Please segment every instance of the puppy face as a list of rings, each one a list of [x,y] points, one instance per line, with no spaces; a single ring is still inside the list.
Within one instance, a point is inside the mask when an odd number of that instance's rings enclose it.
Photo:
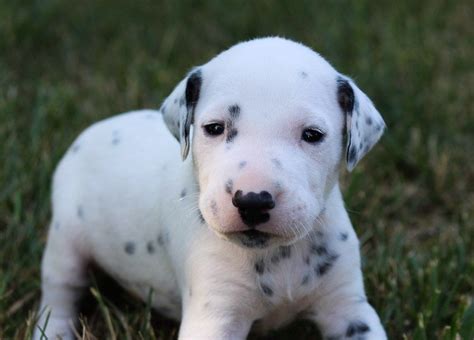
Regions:
[[[346,129],[347,115],[352,115],[355,98],[341,89],[341,77],[321,56],[301,45],[284,39],[271,38],[255,40],[237,45],[219,55],[190,76],[186,85],[187,110],[180,115],[181,138],[186,138],[186,122],[192,114],[193,125],[192,151],[195,170],[200,189],[199,208],[208,225],[219,235],[247,247],[265,247],[271,244],[289,244],[304,236],[313,229],[324,209],[327,197],[336,183],[341,160],[346,151],[343,145],[343,133]],[[361,154],[370,147],[367,136],[365,145],[355,151]],[[352,89],[347,80],[345,85]]]

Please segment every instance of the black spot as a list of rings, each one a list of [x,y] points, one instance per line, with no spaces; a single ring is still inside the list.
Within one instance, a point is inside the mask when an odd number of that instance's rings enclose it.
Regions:
[[[308,275],[307,273],[303,278],[301,282],[301,285],[305,285],[308,284],[310,277],[309,273]]]
[[[309,76],[308,75],[305,71],[301,71],[300,73],[299,71],[299,76],[304,79],[305,79]]]
[[[359,149],[362,149],[363,147],[363,145],[362,140],[359,144]]]
[[[166,112],[166,106],[163,102],[163,104],[160,109],[161,113],[164,115]]]
[[[178,100],[178,98],[175,98],[173,102],[175,104],[177,104]]]
[[[383,127],[383,124],[378,124],[376,129],[378,130],[376,131],[381,131]]]
[[[261,284],[261,288],[264,294],[268,296],[272,296],[273,295],[273,291],[269,286],[265,284]]]
[[[328,250],[327,249],[324,245],[320,245],[312,244],[310,249],[311,253],[316,254],[319,256],[327,255],[328,254]]]
[[[243,169],[247,164],[247,161],[241,161],[240,163],[239,161],[238,167],[239,169]]]
[[[357,334],[362,334],[367,332],[370,331],[370,327],[364,322],[358,321],[353,321],[355,322],[351,322],[348,327],[346,333],[346,337],[351,337]]]
[[[337,259],[340,256],[333,254],[331,255],[329,255],[325,260],[321,262],[316,266],[314,268],[315,273],[319,276],[321,276],[325,274],[329,269],[331,269],[334,263]]]
[[[232,194],[233,188],[233,181],[232,179],[228,179],[225,185],[225,190],[228,194]]]
[[[181,107],[185,105],[185,98],[183,97],[181,99],[180,97],[179,103],[180,108]]]
[[[260,273],[260,275],[264,273],[265,267],[264,261],[261,259],[255,263],[255,270],[259,275]]]
[[[237,119],[239,117],[240,113],[240,106],[236,104],[229,106],[228,110],[232,119]]]
[[[198,209],[198,216],[201,223],[205,223],[205,220],[200,209]]]
[[[169,235],[165,232],[160,232],[158,235],[157,239],[158,245],[162,246],[166,246],[169,242]]]
[[[187,189],[183,188],[180,194],[180,198],[184,198],[186,195],[186,190]]]
[[[354,92],[349,82],[341,77],[337,77],[337,94],[338,102],[344,113],[348,114],[352,114],[354,106]]]
[[[238,132],[234,125],[234,120],[232,119],[228,119],[226,122],[226,128],[227,132],[226,141],[228,143],[232,142],[238,133]]]
[[[118,131],[113,131],[112,134],[112,143],[113,145],[117,145],[120,141],[120,140],[119,136]]]
[[[212,215],[217,215],[218,211],[218,209],[217,204],[215,200],[212,200],[210,205],[212,213],[214,214]]]
[[[280,246],[279,248],[279,252],[280,256],[282,259],[289,258],[291,257],[291,246]]]
[[[135,253],[135,244],[133,242],[129,241],[130,242],[126,242],[124,246],[124,250],[127,254],[131,255]]]
[[[271,260],[271,263],[276,264],[278,264],[280,260],[280,258],[279,254],[276,254],[272,256],[270,260]]]
[[[84,213],[83,208],[80,204],[77,208],[77,214],[78,218],[82,220],[83,218],[84,220]]]
[[[311,257],[307,256],[303,259],[305,264],[308,265],[310,264],[310,258]]]
[[[281,161],[280,160],[276,158],[272,158],[271,160],[273,164],[274,164],[276,168],[281,169],[282,167]]]
[[[317,265],[314,269],[315,273],[319,276],[321,276],[323,275],[332,267],[332,263],[330,262],[324,262],[321,264]]]
[[[229,143],[233,142],[238,133],[237,129],[233,128],[231,128],[228,132],[226,138],[226,142]]]
[[[371,117],[366,117],[366,124],[368,125],[372,125],[373,122]]]
[[[71,152],[74,153],[75,153],[80,149],[80,145],[78,144],[74,144],[71,148]]]
[[[339,235],[339,239],[342,241],[346,241],[348,238],[348,233],[346,232],[341,232]]]
[[[147,251],[149,254],[153,254],[155,251],[155,247],[153,241],[149,241],[147,244]]]
[[[348,163],[352,163],[355,162],[357,155],[357,151],[355,146],[353,145],[351,145],[349,151],[347,155],[347,161]]]

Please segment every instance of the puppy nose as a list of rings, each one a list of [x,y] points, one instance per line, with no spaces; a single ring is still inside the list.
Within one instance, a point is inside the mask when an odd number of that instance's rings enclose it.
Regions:
[[[249,192],[243,196],[242,190],[237,190],[233,197],[232,202],[234,206],[240,209],[257,210],[266,210],[274,208],[275,204],[271,194],[266,191],[262,191],[258,194],[254,192]]]
[[[243,222],[250,227],[254,227],[258,224],[264,223],[268,221],[271,215],[266,211],[275,208],[275,203],[272,196],[269,192],[265,191],[261,191],[260,193],[250,192],[244,195],[241,190],[237,190],[232,198],[232,202],[234,206],[238,208],[239,213]]]

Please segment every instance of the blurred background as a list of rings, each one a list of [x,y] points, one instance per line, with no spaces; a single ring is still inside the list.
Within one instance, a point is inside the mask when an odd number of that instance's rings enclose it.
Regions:
[[[381,141],[351,174],[343,174],[345,200],[361,242],[365,280],[369,300],[376,307],[391,339],[474,339],[474,333],[474,43],[474,6],[471,0],[445,1],[368,1],[239,1],[235,0],[183,1],[29,1],[0,1],[0,339],[24,339],[31,334],[40,295],[39,266],[50,214],[50,181],[55,165],[78,133],[93,122],[118,113],[140,108],[158,108],[162,100],[191,67],[205,62],[217,53],[239,41],[261,36],[279,35],[303,42],[323,55],[341,72],[351,76],[374,102],[386,120],[388,129]],[[83,338],[175,339],[178,325],[152,312],[147,304],[132,298],[108,280],[100,277],[87,297],[79,331]],[[299,322],[280,332],[270,335],[268,339],[319,339],[316,329],[308,323]]]

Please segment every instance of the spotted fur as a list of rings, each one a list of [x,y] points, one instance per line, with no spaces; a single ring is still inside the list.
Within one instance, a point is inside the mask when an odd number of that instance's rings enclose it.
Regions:
[[[324,339],[387,339],[377,314],[366,300],[362,278],[358,240],[346,212],[337,177],[343,161],[351,171],[383,134],[385,125],[374,105],[351,79],[339,73],[317,53],[298,43],[279,38],[263,38],[241,43],[220,54],[207,63],[191,70],[162,103],[159,110],[143,110],[112,117],[87,129],[74,143],[55,171],[52,194],[53,216],[42,266],[42,298],[38,325],[47,325],[44,336],[73,339],[72,325],[77,319],[75,306],[83,290],[88,290],[87,265],[92,262],[100,266],[128,290],[168,317],[181,321],[178,339],[246,339],[251,329],[263,332],[283,326],[302,315],[318,325]],[[300,137],[309,128],[322,130],[326,137],[319,143],[308,143]],[[202,127],[213,122],[224,124],[224,133],[214,136],[206,135]],[[243,203],[232,200],[238,192],[250,199]],[[44,335],[36,331],[34,338],[39,339]]]

